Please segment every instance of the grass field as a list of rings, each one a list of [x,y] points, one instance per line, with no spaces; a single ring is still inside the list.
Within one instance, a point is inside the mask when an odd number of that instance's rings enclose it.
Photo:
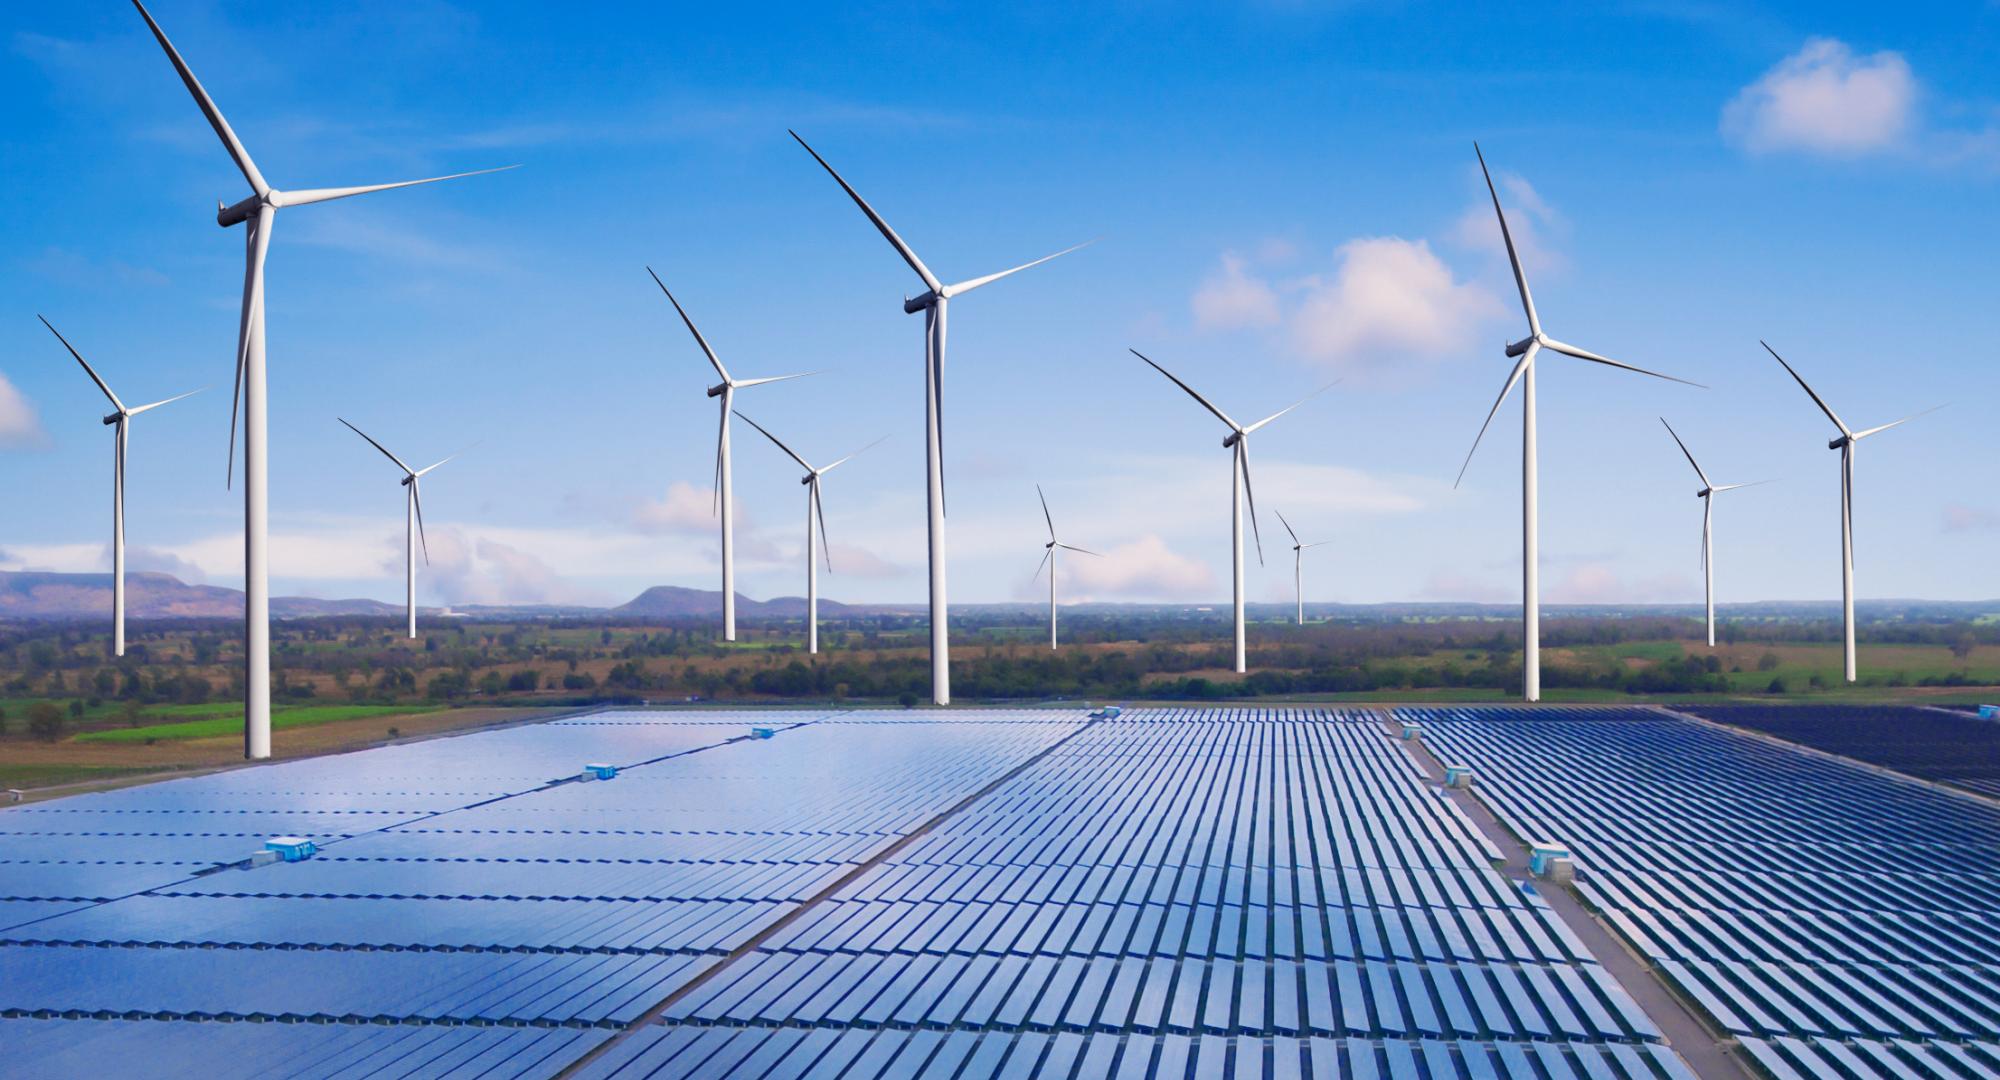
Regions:
[[[211,738],[239,734],[242,729],[242,707],[233,703],[225,706],[186,706],[190,710],[206,710],[214,714],[188,720],[130,728],[117,728],[88,732],[74,736],[73,741],[85,743],[144,743],[161,740]],[[443,706],[393,706],[309,705],[305,706],[276,706],[272,712],[272,728],[278,730],[335,722],[390,716],[418,715],[435,711]]]

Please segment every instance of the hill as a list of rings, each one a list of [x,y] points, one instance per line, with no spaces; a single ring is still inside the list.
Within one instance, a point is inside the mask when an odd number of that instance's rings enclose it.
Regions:
[[[107,616],[111,606],[111,575],[107,573],[62,573],[27,571],[0,571],[0,618],[27,619],[71,619]],[[233,618],[242,616],[245,598],[240,590],[216,586],[186,584],[170,574],[151,572],[129,572],[126,576],[127,615],[132,619]],[[338,615],[386,615],[401,612],[401,607],[365,599],[328,600],[308,597],[273,597],[271,604],[274,617],[293,618]]]

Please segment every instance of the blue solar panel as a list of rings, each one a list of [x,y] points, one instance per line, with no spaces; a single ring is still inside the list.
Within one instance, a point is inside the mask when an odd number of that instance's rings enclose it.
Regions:
[[[2000,1018],[2000,812],[1968,798],[1651,709],[1401,709],[1439,752],[1479,770],[1479,796],[1518,834],[1564,841],[1575,854],[1579,891],[1725,1029],[1743,1038],[1759,1064],[1774,1075],[1952,1075],[1932,1049],[1911,1050],[1915,1040],[1994,1040]],[[1993,1075],[1984,1064],[1961,1075]]]

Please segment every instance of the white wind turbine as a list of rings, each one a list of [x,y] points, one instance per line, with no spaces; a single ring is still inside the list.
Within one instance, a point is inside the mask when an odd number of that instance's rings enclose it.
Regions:
[[[1087,245],[1078,245],[1003,271],[951,285],[943,284],[873,208],[822,158],[794,132],[790,133],[840,185],[926,286],[922,295],[904,300],[904,313],[926,313],[925,384],[929,587],[933,700],[939,706],[950,702],[950,669],[946,572],[946,535],[941,420],[948,300]]]
[[[1717,493],[1761,484],[1767,481],[1717,485],[1710,481],[1678,435],[1662,417],[1661,421],[1682,451],[1704,486],[1696,493],[1703,501],[1703,523],[1701,561],[1704,575],[1707,645],[1712,648],[1715,644],[1715,608],[1713,584],[1712,511],[1712,496]]]
[[[1862,439],[1897,426],[1942,407],[1937,406],[1892,422],[1858,432],[1852,431],[1789,364],[1766,343],[1759,342],[1780,362],[1840,432],[1839,436],[1829,441],[1828,448],[1841,451],[1841,507],[1842,569],[1845,681],[1852,683],[1857,679],[1853,570],[1852,515],[1853,461],[1855,444]]]
[[[1239,424],[1185,383],[1146,356],[1133,349],[1132,353],[1172,381],[1231,429],[1221,444],[1233,450],[1231,512],[1234,637],[1234,671],[1241,673],[1247,671],[1245,620],[1244,557],[1242,541],[1244,503],[1248,501],[1252,528],[1261,566],[1263,559],[1260,530],[1257,522],[1247,454],[1247,436],[1303,404],[1335,384],[1329,383],[1289,406],[1248,426]]]
[[[1037,490],[1048,527],[1049,539],[1045,546],[1045,555],[1036,572],[1036,577],[1040,574],[1042,567],[1046,566],[1049,572],[1049,628],[1051,650],[1058,648],[1057,630],[1056,551],[1061,549],[1101,558],[1099,553],[1059,542],[1045,496],[1037,483]]]
[[[1292,549],[1295,555],[1295,589],[1297,600],[1297,624],[1303,627],[1302,551],[1313,547],[1324,546],[1332,541],[1320,541],[1308,544],[1302,542],[1279,510],[1275,512],[1294,542]]]
[[[807,600],[806,623],[809,655],[818,653],[817,616],[817,558],[820,554],[819,545],[825,538],[825,527],[821,497],[821,479],[827,473],[883,441],[878,439],[857,451],[822,467],[816,468],[762,426],[739,412],[737,416],[757,430],[807,472],[799,482],[808,488],[807,540],[806,553],[807,581]],[[824,558],[831,573],[830,545],[828,541]]]
[[[232,395],[230,460],[233,475],[237,393],[241,395],[245,440],[245,585],[246,603],[245,756],[255,760],[270,755],[270,676],[268,542],[267,419],[264,269],[276,213],[281,209],[501,170],[495,169],[375,185],[283,191],[269,185],[218,108],[140,0],[132,0],[253,192],[236,204],[218,207],[217,222],[222,227],[246,224],[246,267]]]
[[[720,518],[723,622],[725,641],[736,641],[736,598],[733,547],[733,475],[729,419],[733,411],[733,393],[742,388],[803,377],[814,372],[750,379],[736,379],[731,376],[691,319],[652,269],[648,267],[648,272],[669,300],[722,380],[707,390],[707,396],[721,399],[715,474],[715,505]]]
[[[1540,699],[1539,628],[1539,588],[1538,485],[1535,357],[1545,348],[1568,356],[1692,386],[1701,385],[1643,369],[1555,340],[1544,333],[1500,202],[1479,148],[1474,146],[1499,223],[1510,264],[1528,324],[1529,336],[1506,346],[1505,355],[1518,359],[1474,442],[1454,486],[1461,481],[1481,439],[1501,405],[1518,381],[1523,390],[1523,638],[1524,642],[1523,693],[1526,702]]]
[[[115,411],[103,418],[103,424],[114,426],[114,492],[112,553],[113,646],[114,656],[125,655],[125,597],[124,592],[125,536],[124,488],[129,442],[130,419],[140,414],[200,392],[196,390],[147,404],[128,408],[71,344],[44,318],[37,315],[79,363],[93,382],[109,400]]]
[[[417,636],[416,561],[418,545],[422,544],[425,564],[428,565],[427,539],[425,535],[419,488],[420,478],[458,455],[451,455],[422,469],[413,469],[377,441],[343,418],[336,418],[391,460],[405,475],[400,483],[407,489],[406,500],[406,600],[408,637],[413,639]]]

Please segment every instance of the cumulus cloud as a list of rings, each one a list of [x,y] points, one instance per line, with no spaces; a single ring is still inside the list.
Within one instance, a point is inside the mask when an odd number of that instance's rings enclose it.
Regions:
[[[1517,175],[1503,173],[1495,178],[1517,253],[1529,274],[1562,269],[1566,264],[1550,239],[1566,229],[1566,222],[1529,182]],[[1505,240],[1482,182],[1479,196],[1459,217],[1450,231],[1450,240],[1461,247],[1489,255],[1502,266],[1506,266]]]
[[[872,580],[881,580],[905,577],[913,571],[909,566],[887,560],[869,550],[856,546],[841,544],[831,544],[828,549],[833,573],[842,577]]]
[[[430,562],[419,569],[421,585],[448,603],[461,604],[600,603],[602,597],[563,578],[546,561],[516,546],[486,537],[471,538],[455,527],[432,531],[429,540]]]
[[[4,375],[0,373],[0,447],[33,447],[45,445],[47,437],[34,406]]]
[[[134,572],[156,572],[170,574],[186,584],[202,584],[206,582],[206,574],[200,566],[170,550],[150,547],[127,546],[127,570]],[[105,567],[110,567],[111,557],[110,547],[106,545],[103,558]]]
[[[1753,153],[1796,150],[1851,158],[1896,149],[1905,143],[1915,126],[1919,86],[1904,56],[1888,50],[1861,57],[1842,41],[1815,37],[1739,93],[1723,110],[1721,125],[1724,136]]]
[[[1313,278],[1304,282],[1304,297],[1292,323],[1293,334],[1299,348],[1308,356],[1342,365],[1430,359],[1467,349],[1479,324],[1501,310],[1491,293],[1476,284],[1459,281],[1425,241],[1386,236],[1352,240],[1337,249],[1338,266],[1330,278]]]
[[[665,496],[657,500],[643,500],[634,511],[633,524],[645,533],[675,533],[706,532],[716,528],[718,519],[715,512],[715,496],[713,487],[697,487],[684,481],[674,481]]]
[[[1076,590],[1072,600],[1191,600],[1212,598],[1217,588],[1213,571],[1205,564],[1171,550],[1159,535],[1149,534],[1135,541],[1104,550],[1102,558],[1068,557],[1063,565],[1063,577]]]
[[[1643,603],[1686,601],[1699,598],[1700,590],[1692,581],[1682,575],[1670,574],[1637,579],[1623,578],[1606,562],[1584,562],[1571,567],[1562,578],[1544,589],[1544,600],[1549,603],[1570,604]]]
[[[1280,322],[1278,296],[1269,284],[1247,272],[1245,260],[1235,254],[1227,253],[1222,256],[1220,267],[1200,284],[1193,297],[1192,305],[1197,327],[1204,329],[1230,329],[1267,327]]]

